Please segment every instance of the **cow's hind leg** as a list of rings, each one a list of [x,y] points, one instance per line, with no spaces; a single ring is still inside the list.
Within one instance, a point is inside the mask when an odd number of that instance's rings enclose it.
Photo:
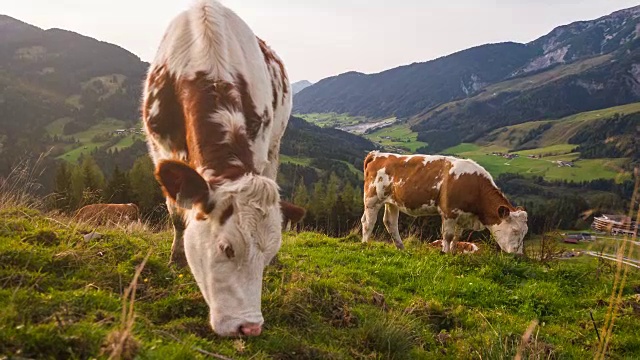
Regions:
[[[170,264],[175,264],[179,267],[185,267],[188,265],[184,248],[184,234],[185,226],[181,211],[174,204],[167,200],[167,206],[172,224],[174,229],[174,237],[171,250]]]
[[[385,211],[383,219],[384,224],[387,230],[392,237],[397,248],[404,251],[404,246],[400,236],[398,226],[399,212],[399,208],[395,205],[386,203],[385,207]]]
[[[377,203],[378,198],[370,199],[365,198],[364,203],[364,211],[363,215],[361,219],[362,225],[362,231],[363,235],[362,240],[363,244],[368,242],[377,221],[378,212],[381,208],[382,204]]]

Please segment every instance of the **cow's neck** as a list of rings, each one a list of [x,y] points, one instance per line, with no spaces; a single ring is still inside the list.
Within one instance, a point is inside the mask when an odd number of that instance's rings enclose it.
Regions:
[[[480,221],[486,226],[496,225],[500,223],[501,220],[498,214],[498,210],[500,206],[505,206],[511,210],[513,209],[511,205],[500,190],[499,190],[488,181],[483,181],[482,186],[481,204]]]

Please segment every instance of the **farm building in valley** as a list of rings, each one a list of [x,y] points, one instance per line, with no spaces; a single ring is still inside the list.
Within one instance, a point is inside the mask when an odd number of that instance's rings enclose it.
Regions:
[[[638,232],[638,224],[629,217],[624,215],[610,215],[604,214],[599,217],[595,217],[592,226],[593,230],[614,234],[625,234],[632,235]]]

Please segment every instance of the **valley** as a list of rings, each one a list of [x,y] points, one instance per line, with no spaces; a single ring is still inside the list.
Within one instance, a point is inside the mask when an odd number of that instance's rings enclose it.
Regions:
[[[501,127],[486,134],[473,143],[464,143],[433,153],[448,154],[473,159],[486,168],[494,176],[506,173],[511,173],[529,176],[541,176],[548,180],[572,181],[576,182],[589,181],[597,179],[613,179],[619,183],[631,177],[628,169],[634,155],[618,157],[581,158],[581,154],[576,150],[579,144],[569,144],[570,140],[586,127],[592,126],[615,116],[640,115],[640,102],[630,104],[575,114],[556,120],[538,120],[511,126]],[[418,140],[418,134],[412,131],[409,122],[396,122],[381,129],[360,135],[372,141],[387,151],[402,153],[430,153],[428,144]],[[322,124],[326,127],[349,128],[355,122],[359,124],[371,124],[376,122],[362,117],[355,118],[345,114],[312,114],[300,116],[306,119],[333,119]],[[631,120],[640,126],[640,116]],[[611,141],[616,137],[610,137],[607,141]]]

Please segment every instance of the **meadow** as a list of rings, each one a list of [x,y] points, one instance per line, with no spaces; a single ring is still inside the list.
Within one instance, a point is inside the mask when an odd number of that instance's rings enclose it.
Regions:
[[[4,206],[0,216],[0,355],[28,358],[106,358],[117,345],[120,334],[125,330],[122,358],[161,359],[468,359],[511,359],[520,350],[527,359],[580,359],[594,356],[604,331],[616,275],[615,266],[590,257],[542,263],[527,257],[517,257],[495,251],[492,244],[484,244],[482,252],[474,254],[443,255],[436,249],[413,238],[406,241],[407,251],[401,252],[385,241],[362,245],[357,234],[338,239],[311,232],[285,233],[283,246],[275,262],[266,269],[263,297],[264,333],[256,338],[225,339],[215,336],[208,325],[208,309],[189,271],[167,266],[171,235],[167,230],[152,231],[141,226],[97,229],[105,237],[86,241],[81,235],[94,229],[64,217],[25,208]],[[630,268],[624,284],[607,359],[634,359],[640,357],[640,340],[636,335],[640,320],[640,272]],[[133,307],[125,299],[137,268],[149,254],[137,282]],[[524,343],[521,338],[531,325],[530,335]],[[535,241],[525,243],[529,250],[535,247]]]

